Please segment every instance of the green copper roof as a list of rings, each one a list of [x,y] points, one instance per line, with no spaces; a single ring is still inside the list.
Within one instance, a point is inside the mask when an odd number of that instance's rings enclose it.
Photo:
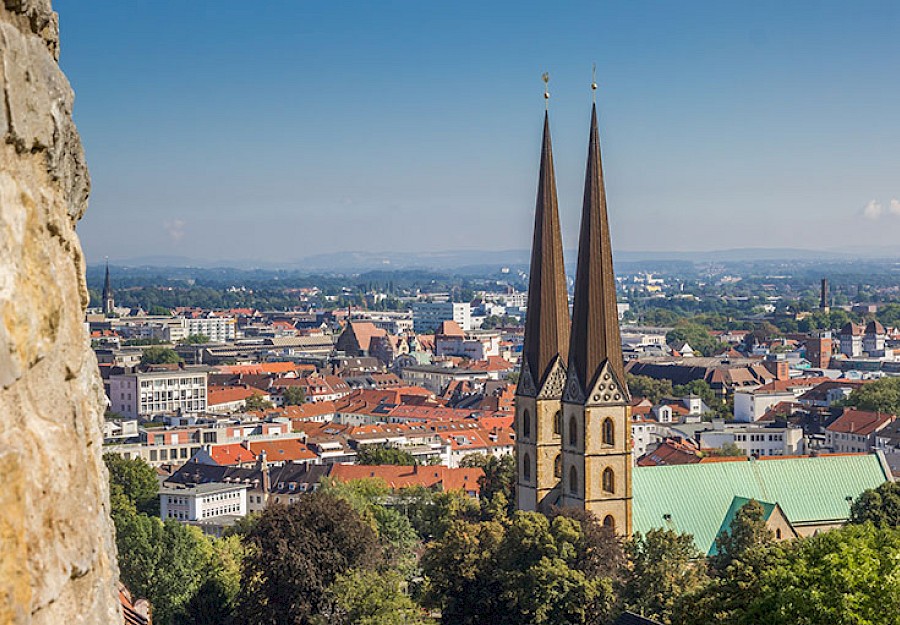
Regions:
[[[644,533],[653,528],[667,528],[692,534],[699,551],[708,553],[736,496],[778,504],[794,526],[823,522],[843,522],[848,518],[850,502],[867,489],[876,487],[890,478],[878,456],[872,455],[832,456],[759,461],[755,460],[655,467],[635,467],[633,474],[633,531]]]

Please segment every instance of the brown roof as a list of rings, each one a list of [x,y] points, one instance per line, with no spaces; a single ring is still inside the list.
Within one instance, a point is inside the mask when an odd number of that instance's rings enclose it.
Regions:
[[[370,322],[350,322],[350,329],[356,337],[360,349],[364,351],[368,352],[372,337],[377,336],[385,336],[386,332],[383,328],[379,328]]]
[[[443,490],[461,490],[478,494],[480,490],[479,479],[485,474],[481,468],[464,468],[452,469],[445,466],[405,466],[383,465],[358,465],[334,464],[328,476],[339,481],[347,481],[363,479],[380,479],[387,483],[389,487],[397,489],[412,486],[423,486],[427,488],[439,487]]]
[[[838,419],[837,419],[826,428],[829,431],[839,433],[849,433],[866,436],[881,429],[896,418],[894,415],[888,413],[864,411],[855,409],[847,408]]]
[[[592,386],[601,368],[607,360],[620,385],[625,384],[625,379],[616,298],[616,283],[613,265],[608,217],[599,138],[596,104],[592,108],[589,145],[574,295],[570,349],[570,367],[577,376],[585,392]]]
[[[526,317],[522,364],[528,369],[537,389],[541,388],[556,359],[560,357],[564,365],[567,361],[570,320],[568,310],[568,301],[554,167],[548,115],[545,113],[536,207],[528,292],[528,313]]]
[[[464,332],[457,322],[450,320],[443,320],[435,334],[437,335],[450,336],[465,336]]]

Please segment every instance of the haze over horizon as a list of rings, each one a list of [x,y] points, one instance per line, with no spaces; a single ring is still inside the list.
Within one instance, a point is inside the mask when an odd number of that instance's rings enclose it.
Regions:
[[[900,7],[894,3],[766,2],[734,7],[710,2],[546,5],[534,3],[423,5],[417,3],[320,5],[283,2],[244,4],[150,2],[120,3],[106,1],[57,5],[64,42],[60,60],[76,92],[75,114],[93,177],[92,203],[79,230],[89,261],[162,255],[207,259],[252,258],[278,263],[317,254],[355,250],[374,253],[392,246],[412,252],[461,249],[519,250],[530,246],[543,108],[541,71],[551,72],[551,120],[565,245],[574,247],[580,211],[589,119],[591,62],[597,62],[598,100],[614,251],[752,248],[842,249],[895,245],[900,218],[898,80]]]

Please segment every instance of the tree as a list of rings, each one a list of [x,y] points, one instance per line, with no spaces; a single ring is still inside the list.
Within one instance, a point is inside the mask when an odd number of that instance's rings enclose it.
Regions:
[[[283,399],[283,403],[285,406],[298,405],[303,405],[306,401],[306,396],[302,387],[298,386],[287,386],[282,395]]]
[[[722,533],[716,538],[715,543],[717,552],[710,560],[712,567],[717,570],[722,571],[735,560],[740,558],[751,549],[765,545],[774,539],[773,532],[768,528],[764,519],[765,510],[758,501],[752,499],[737,510],[730,524],[728,531]]]
[[[180,524],[175,521],[162,522],[159,518],[133,513],[114,516],[116,528],[116,544],[118,549],[120,577],[123,583],[137,596],[146,597],[154,608],[154,622],[163,625],[172,625],[179,621],[179,617],[204,584],[210,579],[209,571],[214,561],[214,554],[209,541],[198,528]]]
[[[700,397],[707,406],[714,410],[722,403],[721,399],[714,392],[706,381],[702,379],[696,379],[682,385],[675,386],[672,393],[677,397],[683,397],[689,395],[696,395]]]
[[[713,355],[724,346],[717,340],[706,327],[693,323],[685,321],[680,321],[676,328],[667,333],[666,338],[666,343],[675,345],[679,349],[685,341],[696,351],[703,355]]]
[[[348,625],[423,625],[431,621],[423,618],[422,609],[402,591],[403,579],[395,572],[380,573],[370,570],[355,569],[336,578],[327,591],[327,620],[321,619],[321,624]]]
[[[151,346],[144,350],[142,354],[141,361],[141,365],[164,364],[176,364],[182,362],[181,357],[172,349],[167,347]]]
[[[886,482],[875,489],[867,489],[854,501],[851,507],[850,523],[859,524],[870,522],[879,527],[887,527],[900,528],[900,482]]]
[[[417,460],[408,452],[401,449],[390,447],[374,445],[365,445],[357,450],[356,463],[362,465],[391,465],[412,466],[418,464]]]
[[[210,342],[210,337],[206,335],[200,334],[190,334],[179,343],[189,345],[194,345],[205,344]]]
[[[622,588],[622,598],[627,609],[653,619],[669,622],[672,608],[682,595],[700,589],[705,579],[705,566],[696,562],[701,556],[694,545],[693,537],[687,534],[678,534],[671,530],[653,529],[643,535],[636,533],[626,544],[626,553],[630,562],[630,567],[626,574]]]
[[[246,411],[263,411],[271,409],[274,407],[272,403],[264,398],[262,394],[253,394],[244,401]]]
[[[854,390],[848,398],[847,403],[860,409],[895,414],[900,413],[900,378],[882,378],[865,384]]]
[[[298,502],[289,506],[276,505],[265,510],[246,536],[249,553],[244,559],[240,591],[236,611],[236,620],[244,625],[305,625],[325,607],[325,591],[339,575],[354,568],[369,569],[379,562],[378,540],[375,531],[344,499],[321,493],[302,496]]]
[[[116,495],[122,495],[133,505],[136,511],[155,516],[159,511],[159,483],[155,471],[147,462],[140,458],[127,459],[116,453],[105,453],[103,458],[109,473],[109,478],[111,498]]]
[[[733,442],[727,442],[721,446],[716,454],[714,451],[713,455],[729,457],[739,457],[745,455],[743,451]]]
[[[182,625],[219,625],[227,622],[231,615],[240,586],[241,564],[246,551],[239,536],[233,535],[212,542],[213,560],[208,579],[201,585],[197,592],[187,603],[179,620]]]
[[[654,405],[658,404],[661,399],[673,395],[673,389],[671,380],[663,379],[655,379],[648,376],[638,375],[626,374],[628,388],[633,397],[643,397],[650,401]]]
[[[171,316],[172,312],[169,308],[157,305],[149,306],[148,314],[155,316]]]

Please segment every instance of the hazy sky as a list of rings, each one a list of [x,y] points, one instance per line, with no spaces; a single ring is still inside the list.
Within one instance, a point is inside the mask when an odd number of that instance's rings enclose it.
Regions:
[[[161,254],[231,260],[246,258],[285,261],[320,252],[527,248],[530,243],[543,108],[541,71],[551,72],[551,120],[566,248],[575,245],[588,137],[591,62],[597,62],[601,134],[615,249],[624,250],[699,250],[744,247],[827,247],[900,244],[900,2],[657,2],[271,1],[57,0],[62,36],[62,65],[77,92],[75,112],[94,182],[90,208],[79,229],[90,262]]]

